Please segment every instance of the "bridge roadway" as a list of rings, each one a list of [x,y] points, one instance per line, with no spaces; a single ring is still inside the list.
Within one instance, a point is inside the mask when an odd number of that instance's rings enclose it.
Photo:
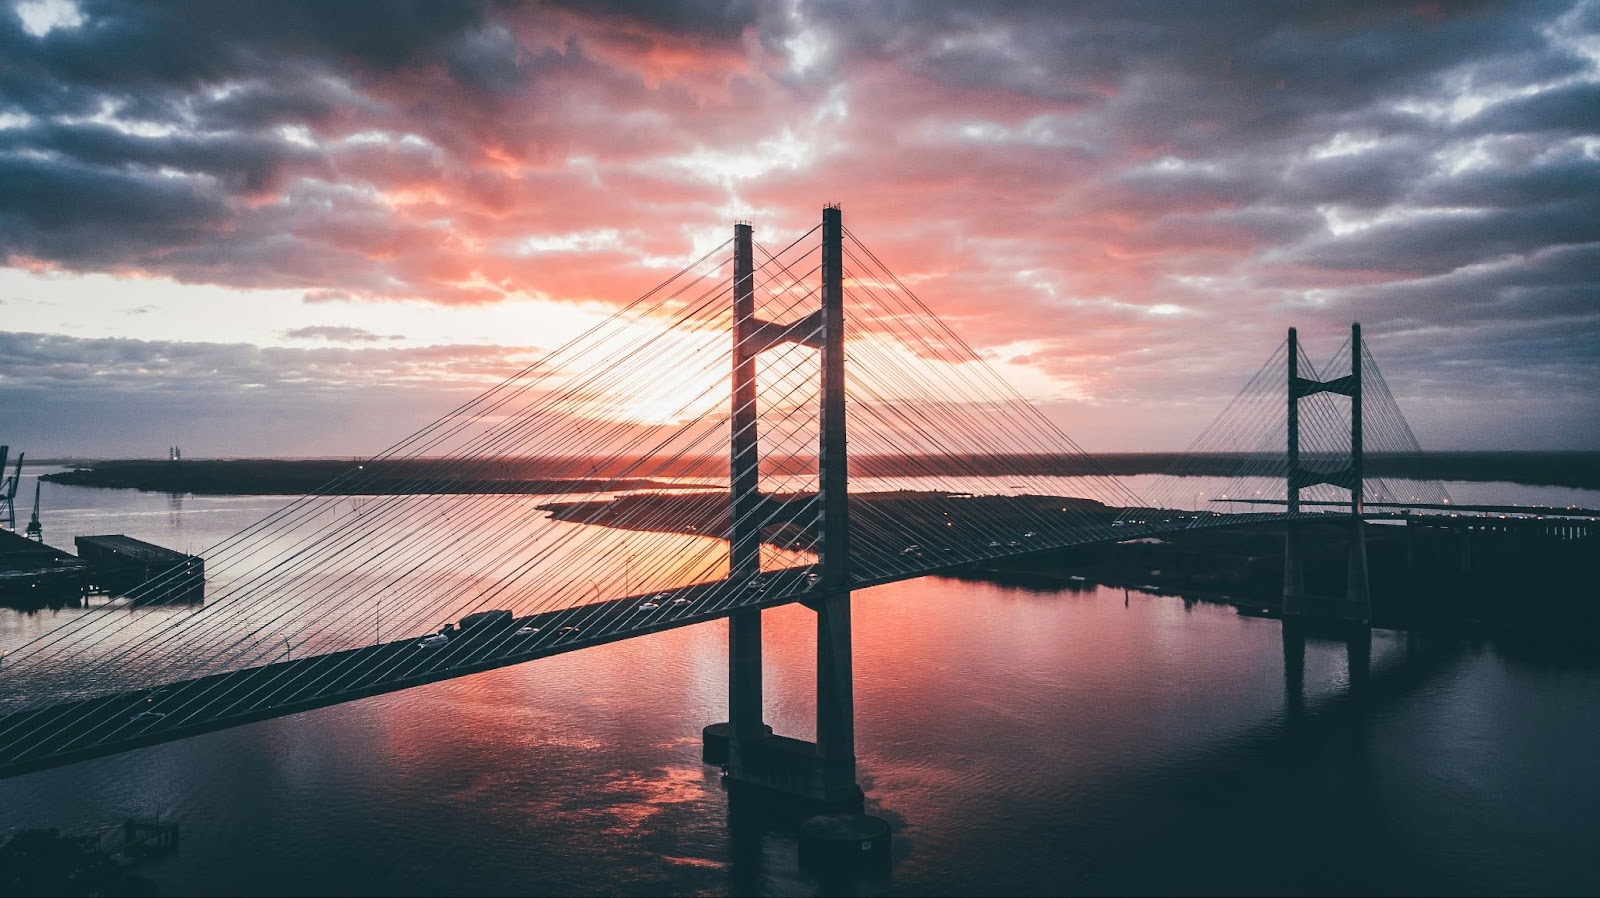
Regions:
[[[759,578],[739,587],[726,580],[641,594],[515,618],[511,624],[491,625],[456,632],[444,646],[423,647],[417,635],[364,647],[284,661],[150,687],[0,715],[0,779],[70,763],[404,689],[719,618],[741,608],[776,606],[805,600],[811,589],[812,565],[764,572]],[[853,581],[855,589],[959,569],[985,559],[954,559]],[[912,559],[897,556],[880,558],[872,569],[889,570]],[[538,627],[537,634],[516,635],[524,627]],[[653,599],[658,608],[640,607]]]
[[[623,597],[515,618],[513,623],[458,633],[442,646],[422,647],[418,635],[370,645],[0,715],[0,779],[75,762],[400,690],[723,617],[741,608],[768,607],[804,601],[811,590],[812,565],[768,571],[740,587],[726,580]],[[953,548],[887,548],[852,559],[856,570],[880,572],[852,579],[852,590],[954,571],[984,562],[1064,548],[1069,544],[1029,545],[1019,526],[1016,533],[999,532],[979,558]],[[1070,546],[1123,540],[1163,532],[1155,527],[1093,528]],[[1264,523],[1258,515],[1227,524]],[[536,634],[516,635],[522,627],[538,627]],[[657,608],[640,607],[655,598]]]

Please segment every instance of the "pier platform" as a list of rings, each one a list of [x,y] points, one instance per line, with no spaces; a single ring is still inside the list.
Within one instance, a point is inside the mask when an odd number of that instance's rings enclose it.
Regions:
[[[200,601],[203,597],[205,576],[204,559],[120,534],[75,537],[75,541],[80,561],[92,567],[92,588],[114,595],[131,595],[135,601],[152,603]]]
[[[0,603],[18,607],[33,608],[80,602],[86,591],[90,574],[89,566],[71,554],[9,530],[0,529]]]

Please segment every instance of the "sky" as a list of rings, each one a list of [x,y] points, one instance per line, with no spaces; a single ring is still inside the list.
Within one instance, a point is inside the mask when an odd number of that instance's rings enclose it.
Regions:
[[[815,225],[824,203],[841,203],[847,227],[1063,429],[1090,451],[1185,448],[1296,326],[1313,357],[1330,357],[1356,320],[1425,449],[1600,449],[1600,2],[1506,3],[691,2],[476,3],[171,0],[6,0],[0,4],[0,441],[40,456],[162,456],[176,443],[190,456],[371,454],[598,321],[751,220],[762,243],[779,246]]]

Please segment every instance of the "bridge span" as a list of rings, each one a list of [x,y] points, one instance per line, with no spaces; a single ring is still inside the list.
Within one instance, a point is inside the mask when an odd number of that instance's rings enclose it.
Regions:
[[[708,727],[708,756],[724,757],[729,780],[829,806],[857,807],[850,615],[853,590],[1048,550],[1265,521],[1286,525],[1283,614],[1365,624],[1370,618],[1363,526],[1393,491],[1363,474],[1363,452],[1374,433],[1410,434],[1354,326],[1347,352],[1350,373],[1335,376],[1304,361],[1294,331],[1260,375],[1285,451],[1243,455],[1241,475],[1267,479],[1284,489],[1284,511],[1203,512],[1140,496],[1113,477],[1088,476],[1069,486],[1023,466],[999,471],[1017,484],[1008,497],[976,496],[962,486],[996,476],[993,463],[960,470],[970,463],[1081,448],[1003,382],[843,225],[841,209],[828,206],[818,227],[774,254],[755,244],[749,224],[736,224],[726,279],[703,258],[620,312],[615,329],[601,328],[453,411],[376,458],[436,458],[415,480],[349,509],[298,501],[226,542],[241,569],[219,597],[175,620],[207,657],[174,657],[164,644],[117,643],[102,621],[83,617],[10,652],[0,669],[0,778],[722,618],[729,619],[728,721]],[[531,509],[453,503],[441,520],[421,520],[415,497],[441,494],[504,458],[541,452],[603,459],[615,483],[681,473],[684,459],[717,441],[729,449],[726,487],[685,493],[670,512],[665,501],[608,504],[603,497],[549,537],[525,535]],[[761,609],[801,602],[817,614],[817,741],[776,737],[763,721]],[[1351,526],[1349,590],[1341,597],[1306,595],[1296,522],[1334,519]],[[900,453],[912,491],[850,493],[852,452]],[[697,532],[726,542],[719,569],[697,568],[657,535],[674,530],[673,514],[720,523]],[[674,423],[648,428],[633,422],[597,424],[596,404],[609,395]],[[443,565],[485,572],[459,593],[418,575],[424,550]],[[291,636],[312,612],[323,615],[317,652],[295,658]],[[365,637],[367,615],[386,600],[402,609],[388,639]],[[648,553],[666,585],[641,590],[630,560]],[[82,690],[51,688],[54,673],[74,664],[89,672]],[[146,663],[156,681],[130,685],[120,675],[131,659]],[[341,478],[340,491],[375,475],[359,464]],[[846,389],[846,294],[855,317]],[[1346,512],[1309,511],[1342,491]],[[619,533],[654,544],[636,553]],[[954,458],[958,476],[927,461]],[[588,567],[620,564],[621,578]],[[451,632],[433,633],[440,621],[462,621]],[[790,553],[786,562],[767,557],[776,546]]]

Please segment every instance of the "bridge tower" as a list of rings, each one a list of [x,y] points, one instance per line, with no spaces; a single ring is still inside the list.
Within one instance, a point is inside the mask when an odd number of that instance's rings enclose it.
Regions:
[[[1364,623],[1371,622],[1371,607],[1366,546],[1363,491],[1364,465],[1362,418],[1362,340],[1359,322],[1351,327],[1351,374],[1320,382],[1299,376],[1299,354],[1296,328],[1288,329],[1287,450],[1287,510],[1283,599],[1283,613],[1286,618],[1317,618]],[[1305,588],[1301,527],[1294,517],[1300,513],[1300,489],[1326,482],[1349,490],[1351,496],[1350,543],[1346,592],[1343,597],[1308,595]],[[1301,467],[1300,461],[1299,401],[1321,392],[1342,394],[1351,398],[1350,463],[1346,469],[1325,473]]]
[[[755,317],[752,227],[744,221],[735,225],[729,578],[735,582],[756,583],[760,573],[761,523],[771,517],[760,510],[772,500],[760,495],[756,392],[756,360],[760,353],[783,343],[800,343],[821,352],[821,399],[819,453],[819,577],[807,606],[817,614],[816,743],[775,735],[763,721],[761,623],[759,606],[734,611],[729,617],[729,721],[704,728],[704,760],[725,765],[728,780],[828,807],[860,808],[863,796],[856,780],[850,604],[842,243],[842,214],[836,205],[823,208],[820,310],[785,326]]]

